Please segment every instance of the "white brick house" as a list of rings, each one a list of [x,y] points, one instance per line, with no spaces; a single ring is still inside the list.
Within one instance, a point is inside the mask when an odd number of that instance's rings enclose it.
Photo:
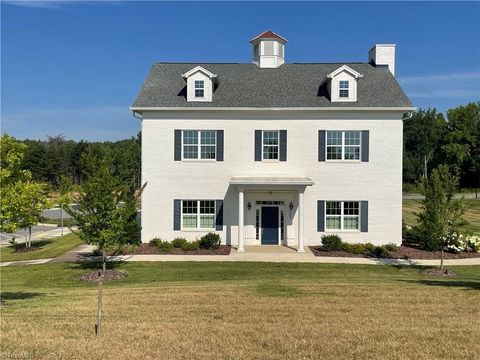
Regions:
[[[230,244],[243,251],[245,245],[290,245],[302,252],[305,245],[318,245],[323,234],[336,232],[347,242],[401,243],[402,195],[402,118],[414,109],[394,77],[395,45],[376,45],[369,53],[369,63],[337,63],[289,64],[284,62],[286,39],[268,31],[252,39],[253,64],[158,63],[154,64],[131,110],[142,120],[142,181],[146,186],[142,196],[142,241],[147,242],[155,237],[170,240],[178,236],[193,240],[211,231],[219,233],[223,243]]]

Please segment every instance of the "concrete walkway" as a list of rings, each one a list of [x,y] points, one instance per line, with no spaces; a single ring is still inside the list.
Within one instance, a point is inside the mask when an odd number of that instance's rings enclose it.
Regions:
[[[283,247],[274,247],[246,246],[244,253],[238,253],[234,247],[229,255],[132,255],[112,256],[108,257],[108,261],[147,262],[263,262],[286,263],[313,263],[336,264],[358,264],[381,265],[424,266],[438,266],[441,260],[415,260],[393,259],[361,258],[339,257],[326,257],[314,256],[307,246],[304,253],[297,253],[295,248]],[[31,265],[48,263],[71,262],[93,261],[101,259],[98,257],[92,257],[88,256],[95,248],[89,245],[81,245],[76,248],[54,259],[42,259],[0,263],[0,266]],[[449,259],[443,261],[446,266],[469,265],[480,265],[480,257],[476,258],[462,259]]]

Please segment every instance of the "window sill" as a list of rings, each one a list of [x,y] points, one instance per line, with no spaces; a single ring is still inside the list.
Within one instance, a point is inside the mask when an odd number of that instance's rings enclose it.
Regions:
[[[278,163],[281,161],[278,159],[262,159],[261,162],[266,163]]]
[[[353,230],[345,229],[344,230],[338,229],[327,229],[323,232],[328,233],[361,233],[361,231],[359,230],[351,229]]]
[[[180,161],[188,163],[214,163],[218,161],[215,159],[183,159]]]
[[[209,232],[216,231],[215,228],[202,228],[204,229],[198,228],[194,228],[196,229],[190,228],[181,228],[181,230],[179,231],[186,232]]]
[[[325,160],[325,162],[330,163],[342,163],[359,164],[363,162],[360,160]]]

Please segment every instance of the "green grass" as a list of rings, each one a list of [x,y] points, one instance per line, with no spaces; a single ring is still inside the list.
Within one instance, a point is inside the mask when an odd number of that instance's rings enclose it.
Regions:
[[[464,217],[470,223],[463,227],[463,230],[476,234],[480,234],[480,200],[472,199],[465,199],[465,203],[467,207],[467,210]],[[416,213],[420,212],[421,200],[403,200],[403,219],[408,225],[413,226],[417,223]]]
[[[15,250],[26,247],[24,243],[9,246],[0,248],[0,260],[1,262],[38,259],[47,258],[52,258],[60,255],[74,248],[82,243],[76,234],[68,234],[66,235],[52,239],[44,239],[32,241],[32,245],[40,247],[40,250],[23,253],[16,253]]]
[[[79,282],[76,277],[100,265],[71,263],[2,268],[1,291],[6,304],[2,309],[2,352],[18,353],[26,351],[34,358],[50,359],[61,358],[117,359],[153,358],[160,359],[354,359],[385,359],[386,354],[393,359],[474,359],[480,351],[478,319],[480,315],[478,300],[480,288],[480,266],[450,267],[461,277],[445,279],[434,279],[421,275],[420,268],[366,265],[203,262],[155,263],[130,262],[115,265],[117,269],[129,271],[128,278],[104,284],[103,336],[96,338],[93,332],[96,310],[96,284]],[[433,339],[442,346],[432,346]]]

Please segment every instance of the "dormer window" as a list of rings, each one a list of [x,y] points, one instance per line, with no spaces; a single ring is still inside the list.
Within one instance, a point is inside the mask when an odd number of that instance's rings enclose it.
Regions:
[[[349,81],[347,80],[340,80],[339,83],[339,97],[342,98],[348,98],[349,96]]]
[[[204,81],[202,80],[195,80],[195,97],[198,98],[203,98],[204,96]]]
[[[357,102],[357,81],[364,76],[346,65],[344,65],[339,68],[331,73],[327,75],[328,87],[329,92],[332,102]]]
[[[216,82],[217,82],[217,75],[200,66],[196,66],[196,67],[185,73],[181,75],[186,81],[186,100],[189,102],[211,102],[213,98],[213,94]]]

